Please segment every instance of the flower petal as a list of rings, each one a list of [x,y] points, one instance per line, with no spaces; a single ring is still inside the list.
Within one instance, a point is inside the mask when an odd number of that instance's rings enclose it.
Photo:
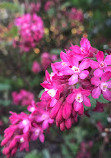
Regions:
[[[104,53],[101,51],[99,51],[96,56],[98,62],[100,62],[104,60]]]
[[[100,84],[100,80],[99,77],[92,77],[91,80],[91,84],[96,85],[94,86],[98,86]]]
[[[88,97],[84,96],[83,103],[84,101],[85,106],[90,107],[91,106],[90,99]]]
[[[108,66],[104,68],[104,70],[105,72],[110,71],[111,73],[111,66]]]
[[[79,68],[81,70],[87,69],[90,65],[89,61],[91,60],[86,59],[84,60],[80,63]]]
[[[104,61],[107,65],[111,65],[111,55],[107,55]]]
[[[68,62],[67,55],[66,53],[62,52],[60,54],[60,58],[61,58],[63,62]]]
[[[75,94],[71,93],[71,95],[70,93],[66,99],[67,102],[69,103],[73,103],[73,102],[75,98]]]
[[[107,89],[106,91],[102,91],[103,95],[103,97],[107,100],[111,101],[111,91]]]
[[[92,69],[97,69],[99,65],[99,63],[95,61],[91,60],[90,61],[90,65]]]
[[[101,90],[98,86],[96,89],[95,87],[92,91],[92,97],[96,99],[99,98],[99,97],[101,93]]]
[[[111,80],[107,82],[108,86],[108,88],[111,88]]]
[[[99,77],[101,77],[103,73],[103,70],[99,69],[96,69],[94,72],[94,76]]]
[[[79,77],[82,79],[84,79],[88,76],[89,72],[90,71],[85,70],[83,71],[79,74]]]
[[[79,75],[75,74],[71,76],[68,81],[69,81],[69,85],[72,85],[77,83],[78,81],[78,76]]]
[[[82,108],[83,104],[76,101],[74,101],[74,110],[77,111],[78,111]]]
[[[86,38],[82,38],[80,42],[81,47],[89,49],[91,46],[91,45],[88,39]]]
[[[103,82],[108,81],[111,77],[111,72],[107,72],[103,73],[103,75],[101,77],[101,81]]]

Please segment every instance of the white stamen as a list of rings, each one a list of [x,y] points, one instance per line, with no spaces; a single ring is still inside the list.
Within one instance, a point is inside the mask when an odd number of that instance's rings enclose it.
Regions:
[[[27,125],[29,121],[27,120],[23,120],[22,122],[25,127]]]
[[[80,71],[78,67],[74,66],[73,65],[72,69],[74,72],[75,73],[79,73]]]
[[[20,143],[23,143],[24,142],[24,138],[22,136],[20,139]]]
[[[54,97],[56,94],[56,90],[54,89],[50,89],[49,91],[48,89],[48,94],[52,97]]]
[[[109,85],[105,82],[101,83],[100,87],[102,91],[106,91],[108,86]]]
[[[77,102],[81,103],[83,101],[83,97],[81,93],[79,93],[75,96],[77,97],[75,98]]]

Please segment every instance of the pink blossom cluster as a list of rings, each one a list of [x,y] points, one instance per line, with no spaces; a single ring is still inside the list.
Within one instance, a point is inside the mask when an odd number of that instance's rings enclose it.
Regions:
[[[48,52],[44,52],[43,54],[42,52],[41,59],[41,64],[38,63],[40,62],[35,61],[33,62],[32,67],[32,72],[36,74],[43,70],[46,70],[51,64],[53,62],[57,60],[57,55],[53,54],[49,54]]]
[[[74,20],[81,21],[79,22],[83,21],[84,17],[82,10],[77,10],[76,8],[72,8],[68,14],[69,19]]]
[[[15,105],[19,105],[24,106],[31,104],[31,103],[34,99],[34,96],[32,92],[24,90],[25,89],[21,89],[20,92],[15,92],[17,91],[12,92],[12,96],[13,102]]]
[[[45,4],[44,6],[44,10],[47,12],[51,7],[54,3],[52,2],[54,1],[48,0]]]
[[[18,147],[21,150],[25,149],[28,150],[29,146],[29,140],[36,140],[38,137],[42,143],[44,140],[44,136],[43,134],[44,130],[49,128],[51,124],[55,121],[57,127],[60,127],[60,130],[63,131],[66,129],[70,129],[72,125],[78,121],[78,117],[85,114],[88,116],[87,110],[85,112],[85,107],[89,107],[93,106],[90,99],[96,99],[98,105],[92,111],[103,111],[103,104],[99,103],[98,98],[99,100],[100,94],[105,100],[111,101],[111,54],[104,57],[104,53],[92,47],[90,43],[87,38],[82,38],[80,42],[80,46],[73,45],[65,52],[67,53],[61,52],[60,54],[61,60],[60,62],[56,62],[52,64],[52,73],[50,74],[46,70],[45,81],[41,85],[43,86],[44,90],[40,99],[41,101],[37,103],[33,102],[28,107],[28,111],[32,113],[30,114],[21,113],[21,114],[12,113],[10,120],[12,124],[9,128],[5,130],[5,137],[2,142],[2,146],[5,146],[3,153],[9,157],[15,154]]]
[[[18,44],[22,51],[26,51],[26,52],[30,51],[30,49],[35,47],[37,43],[41,40],[44,34],[44,30],[43,19],[42,21],[41,17],[37,16],[34,12],[34,14],[30,15],[32,14],[26,14],[22,16],[17,18],[15,21],[15,25],[18,27],[20,36],[19,44]],[[16,40],[14,44],[16,47],[17,42]]]
[[[74,45],[71,46],[70,49],[66,50],[66,53],[62,52],[61,52],[60,56],[62,61],[51,64],[53,72],[50,75],[46,70],[46,80],[41,84],[45,90],[41,98],[42,101],[47,100],[49,109],[50,109],[50,117],[55,120],[57,126],[62,130],[68,129],[76,122],[77,122],[78,115],[80,116],[84,114],[84,107],[91,107],[91,103],[90,99],[91,97],[94,99],[99,99],[100,94],[101,95],[107,100],[111,101],[111,55],[107,55],[104,60],[104,53],[92,47],[90,43],[87,38],[82,38],[80,44],[80,46]]]
[[[44,130],[49,128],[50,126],[54,121],[54,120],[49,117],[49,112],[47,111],[46,110],[44,106],[46,106],[46,102],[42,103],[43,104],[35,103],[33,100],[31,104],[31,105],[28,106],[28,111],[32,112],[29,114],[27,114],[23,112],[19,114],[18,114],[11,112],[12,115],[10,117],[11,125],[5,131],[4,137],[5,137],[1,144],[3,146],[5,146],[3,150],[3,154],[4,154],[9,158],[15,155],[16,152],[19,147],[20,151],[24,150],[29,151],[29,141],[32,140],[34,141],[38,139],[43,143],[44,141]]]
[[[76,158],[91,158],[91,151],[90,151],[93,145],[93,141],[89,141],[87,142],[82,142],[80,146],[80,150],[77,155]]]

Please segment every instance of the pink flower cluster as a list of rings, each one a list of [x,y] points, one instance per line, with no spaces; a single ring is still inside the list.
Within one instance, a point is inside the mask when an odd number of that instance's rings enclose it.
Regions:
[[[50,109],[50,117],[56,121],[56,125],[62,130],[68,129],[71,128],[72,124],[76,122],[77,122],[78,115],[83,115],[84,113],[84,106],[89,107],[91,107],[91,104],[89,96],[95,98],[93,99],[98,99],[101,93],[105,99],[111,101],[111,71],[110,67],[111,63],[111,55],[107,55],[105,59],[104,58],[104,53],[92,47],[90,43],[87,38],[82,38],[80,44],[80,46],[74,45],[71,46],[70,49],[66,50],[66,53],[62,52],[61,51],[60,58],[61,56],[61,61],[52,64],[52,69],[53,71],[50,75],[46,70],[46,81],[44,81],[41,85],[45,88],[45,92],[42,95],[41,99],[42,101],[47,100],[49,109]]]
[[[30,51],[31,48],[35,48],[36,44],[41,40],[44,34],[44,29],[43,20],[40,18],[42,17],[40,17],[35,14],[26,14],[20,17],[15,20],[15,25],[17,26],[19,30],[20,38],[19,45],[22,51],[26,51],[26,52]],[[16,40],[15,45],[17,42]]]
[[[80,150],[77,155],[76,158],[91,158],[91,151],[90,151],[93,146],[93,141],[89,141],[87,142],[82,142],[80,146]]]
[[[36,74],[40,72],[42,70],[46,70],[51,64],[53,62],[57,60],[57,55],[53,54],[49,54],[48,52],[44,52],[43,54],[42,52],[41,59],[41,65],[36,61],[33,62],[32,67],[32,72]]]
[[[19,105],[23,106],[31,104],[31,103],[34,99],[34,96],[32,92],[27,91],[23,89],[21,89],[20,92],[15,92],[17,91],[12,92],[12,96],[13,102],[15,105]]]
[[[76,8],[72,8],[70,12],[68,14],[69,19],[74,20],[81,21],[79,22],[83,21],[84,17],[82,10],[77,10]]]
[[[6,147],[3,149],[3,153],[7,156],[7,158],[14,156],[18,148],[20,148],[20,151],[24,150],[29,151],[29,141],[32,140],[37,140],[38,137],[43,144],[44,140],[44,130],[50,127],[50,125],[55,121],[49,117],[49,112],[45,110],[46,102],[44,102],[44,104],[32,102],[32,104],[28,106],[28,111],[32,112],[30,113],[32,114],[26,114],[22,112],[23,113],[18,114],[11,112],[10,120],[12,125],[8,126],[10,127],[6,129],[4,133],[5,133],[4,135],[5,137],[1,144],[1,145]]]
[[[36,140],[38,137],[42,143],[44,139],[43,131],[48,128],[49,128],[51,124],[55,121],[57,127],[60,127],[61,132],[66,129],[70,129],[72,125],[78,121],[78,117],[84,114],[88,115],[87,110],[85,113],[85,107],[92,107],[91,103],[90,98],[97,100],[97,107],[92,111],[103,111],[103,105],[98,102],[97,98],[98,99],[100,95],[106,100],[111,101],[111,55],[107,55],[104,59],[104,53],[92,47],[90,43],[87,38],[81,38],[80,46],[74,45],[71,46],[70,49],[66,50],[66,53],[62,52],[60,53],[61,60],[60,62],[56,62],[51,65],[53,71],[50,75],[47,70],[45,75],[46,80],[40,84],[43,86],[44,90],[40,99],[41,101],[37,103],[33,102],[29,107],[28,105],[28,111],[32,113],[30,114],[21,113],[21,114],[12,113],[12,115],[10,118],[12,124],[9,128],[5,130],[5,137],[2,142],[2,146],[6,145],[5,146],[3,153],[9,157],[15,154],[18,147],[21,150],[25,149],[28,150],[30,140]]]
[[[48,0],[45,4],[44,6],[44,10],[47,12],[51,7],[54,3],[52,2],[54,1]]]

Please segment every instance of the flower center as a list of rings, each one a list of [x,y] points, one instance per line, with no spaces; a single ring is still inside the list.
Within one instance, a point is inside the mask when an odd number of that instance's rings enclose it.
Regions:
[[[66,62],[62,62],[62,66],[67,66],[67,63]]]
[[[40,129],[36,129],[35,131],[35,135],[38,135],[40,131]]]
[[[50,89],[50,91],[49,89],[47,93],[49,94],[49,96],[54,97],[56,94],[56,90],[54,89]]]
[[[80,71],[78,67],[74,66],[73,65],[72,69],[74,72],[75,73],[79,73]]]
[[[79,93],[75,96],[77,97],[75,98],[77,102],[81,103],[83,101],[83,97],[81,93]]]
[[[47,115],[45,114],[43,114],[42,117],[43,119],[47,119]]]
[[[20,143],[23,143],[24,142],[24,138],[22,136],[20,139]]]
[[[30,111],[33,112],[35,111],[35,107],[31,107]]]
[[[25,127],[29,122],[28,120],[23,120],[22,122]]]
[[[103,84],[102,82],[100,86],[101,90],[106,91],[108,86],[108,85],[105,81]]]
[[[101,62],[99,66],[101,67],[99,68],[103,68],[105,66],[104,62]]]

